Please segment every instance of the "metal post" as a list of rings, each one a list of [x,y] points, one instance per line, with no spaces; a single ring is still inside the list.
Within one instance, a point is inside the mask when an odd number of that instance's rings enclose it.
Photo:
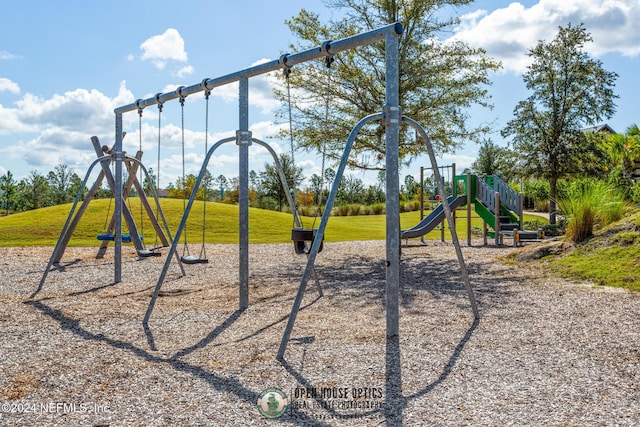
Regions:
[[[419,197],[420,207],[420,220],[421,222],[424,218],[424,167],[420,165],[420,193]],[[423,234],[420,238],[421,243],[425,244],[424,236]],[[407,238],[407,242],[408,244],[408,240]]]
[[[453,195],[457,195],[456,182],[455,175],[456,177],[456,164],[452,162],[451,169],[451,180],[450,184],[451,188],[451,194]],[[454,227],[457,221],[457,213],[455,209],[452,212],[452,214],[454,223]]]
[[[249,210],[249,183],[248,148],[251,143],[251,134],[249,131],[249,109],[248,90],[249,86],[247,77],[239,79],[239,129],[237,133],[237,144],[239,147],[239,308],[244,311],[249,305],[249,292],[248,288],[249,274],[248,234]]]
[[[122,145],[123,137],[123,131],[122,114],[116,113],[115,128],[115,142],[112,151],[115,158],[115,177],[114,200],[114,212],[115,220],[114,227],[115,231],[114,248],[114,283],[120,283],[122,274],[122,202],[123,198],[122,187],[122,178],[124,154]]]
[[[471,234],[471,220],[472,210],[471,206],[473,198],[472,193],[472,183],[471,172],[467,172],[466,180],[467,194],[466,193],[467,199],[467,242],[468,246],[472,246],[471,239],[472,239]]]
[[[422,165],[420,168],[420,193],[419,197],[420,205],[420,220],[421,222],[424,218],[424,168]]]
[[[523,231],[523,225],[524,207],[524,196],[522,190],[519,194],[519,229]]]
[[[495,192],[495,219],[494,223],[495,239],[495,245],[499,247],[500,241],[500,196],[499,192]]]
[[[475,319],[479,319],[479,313],[466,266],[459,242],[450,207],[446,197],[446,192],[441,177],[431,142],[429,137],[424,129],[414,120],[404,116],[402,120],[413,126],[420,134],[426,143],[427,150],[432,166],[435,181],[438,183],[438,192],[442,200],[442,205],[450,230],[452,239],[460,267],[461,271],[461,275],[465,284],[474,315]]]
[[[401,234],[399,216],[399,173],[398,169],[399,149],[399,130],[401,115],[399,104],[399,66],[398,53],[399,39],[396,34],[388,33],[386,37],[386,75],[385,79],[386,91],[386,104],[384,110],[385,137],[386,143],[385,155],[386,163],[386,297],[386,329],[387,337],[393,337],[399,335],[399,299],[400,261],[400,238]]]

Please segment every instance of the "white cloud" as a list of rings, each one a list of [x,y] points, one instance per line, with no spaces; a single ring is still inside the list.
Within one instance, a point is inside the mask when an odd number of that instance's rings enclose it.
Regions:
[[[192,74],[194,73],[194,70],[192,66],[188,65],[179,69],[176,73],[176,76],[181,78]]]
[[[536,4],[528,8],[515,1],[505,8],[498,9],[490,13],[485,10],[478,10],[462,16],[460,25],[451,40],[461,40],[471,45],[485,48],[489,55],[503,62],[505,71],[520,73],[525,70],[530,61],[527,52],[536,45],[539,40],[551,41],[556,34],[559,27],[571,23],[575,25],[584,23],[586,30],[592,35],[594,42],[585,48],[592,54],[598,56],[612,51],[629,56],[640,55],[640,27],[634,24],[640,19],[640,3],[636,1],[610,0],[541,0]]]
[[[127,89],[126,85],[126,81],[121,81],[120,84],[118,93],[116,97],[112,101],[114,108],[120,106],[129,104],[135,101],[135,97],[131,91]]]
[[[62,95],[56,94],[49,99],[43,99],[32,94],[28,93],[20,100],[16,102],[19,110],[19,117],[21,122],[31,125],[37,125],[42,128],[50,126],[65,129],[82,129],[88,132],[98,132],[113,126],[113,102],[107,96],[96,90],[77,89],[67,92]]]
[[[164,69],[168,61],[173,61],[186,62],[188,58],[185,50],[184,41],[179,33],[176,29],[168,28],[163,34],[152,36],[141,44],[139,48],[143,51],[142,60],[151,60],[158,69]]]
[[[90,135],[81,131],[64,131],[58,128],[53,128],[45,130],[36,137],[27,141],[22,141],[12,146],[11,150],[7,150],[8,157],[14,159],[20,159],[26,162],[28,165],[40,170],[50,170],[58,164],[65,164],[78,171],[85,171],[89,163],[96,158],[95,152],[91,149]]]
[[[20,88],[18,84],[6,78],[0,78],[0,92],[5,91],[16,94],[20,94]]]
[[[37,127],[23,122],[19,116],[19,110],[12,108],[5,108],[0,103],[0,135],[4,135],[13,133],[24,132],[32,132],[38,129]]]
[[[102,144],[113,145],[114,107],[133,101],[133,95],[126,87],[126,82],[122,81],[116,98],[112,99],[97,90],[78,89],[44,98],[28,93],[14,103],[15,108],[6,108],[0,105],[0,134],[15,134],[14,143],[0,148],[1,158],[25,163],[27,167],[48,171],[60,162],[83,172],[95,157],[90,141],[91,135],[99,135]],[[4,163],[3,167],[10,169],[9,164]]]
[[[21,57],[17,55],[11,54],[10,52],[6,51],[0,51],[0,60],[9,60],[20,59]]]
[[[273,113],[276,108],[280,106],[280,102],[275,97],[273,93],[273,88],[278,84],[277,71],[263,74],[253,77],[249,80],[249,100],[250,106],[258,107],[264,115]],[[221,98],[226,102],[230,103],[238,100],[239,87],[237,82],[214,88],[211,95]],[[251,67],[270,61],[269,59],[262,59],[250,64]]]
[[[276,124],[271,121],[262,121],[260,122],[256,122],[251,124],[250,129],[254,137],[268,143],[270,139],[276,137],[279,132],[283,129],[289,126],[285,124]]]

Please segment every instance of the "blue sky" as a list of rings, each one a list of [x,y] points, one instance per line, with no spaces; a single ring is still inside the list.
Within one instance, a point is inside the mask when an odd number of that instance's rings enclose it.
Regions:
[[[34,169],[44,174],[60,163],[68,164],[82,177],[95,156],[89,138],[96,134],[104,144],[112,144],[114,136],[114,108],[183,85],[190,85],[251,66],[259,61],[276,59],[294,40],[283,21],[297,14],[301,7],[317,12],[325,20],[338,13],[325,8],[321,0],[294,1],[288,0],[237,0],[233,2],[193,0],[84,1],[68,0],[61,2],[25,0],[18,2],[3,2],[0,32],[0,175],[10,170],[18,180],[27,176]],[[497,133],[487,136],[503,145],[498,132],[511,117],[515,104],[528,95],[520,78],[527,64],[526,51],[542,39],[551,41],[560,25],[583,22],[595,40],[587,50],[602,61],[606,69],[620,74],[616,84],[618,112],[607,123],[619,132],[639,121],[636,114],[640,90],[636,77],[640,68],[640,28],[633,24],[640,21],[639,0],[548,0],[509,2],[511,1],[479,1],[456,12],[463,20],[454,33],[446,35],[486,49],[491,56],[503,62],[503,70],[493,75],[490,90],[495,106],[493,110],[472,110],[472,123],[492,122]],[[289,152],[288,142],[273,138],[281,124],[274,123],[274,111],[278,106],[271,93],[274,77],[264,76],[250,80],[250,125],[255,137],[269,142],[277,152]],[[165,186],[182,174],[180,118],[179,103],[166,104],[162,115],[161,186]],[[210,102],[209,143],[233,135],[238,126],[237,87],[216,88]],[[202,95],[188,97],[185,107],[186,170],[188,174],[197,172],[203,159],[205,106]],[[158,116],[156,108],[148,108],[143,115],[142,142],[146,165],[156,169]],[[237,176],[237,150],[233,144],[217,152],[211,166],[213,175]],[[137,113],[125,114],[125,150],[136,152],[140,139]],[[470,143],[456,153],[441,158],[441,164],[456,162],[459,171],[471,164],[479,148]],[[318,156],[298,153],[295,158],[307,176],[321,171]],[[269,159],[265,151],[257,148],[251,150],[251,169],[260,170]],[[402,171],[417,176],[422,158]],[[376,175],[351,171],[372,184]]]

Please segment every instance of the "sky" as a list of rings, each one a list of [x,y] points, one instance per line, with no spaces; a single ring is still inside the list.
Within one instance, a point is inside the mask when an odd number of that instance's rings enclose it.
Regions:
[[[319,14],[324,21],[341,16],[338,11],[327,9],[321,0],[237,0],[232,2],[215,0],[60,1],[33,0],[3,1],[0,31],[0,176],[10,170],[17,181],[35,171],[45,174],[59,164],[66,164],[83,178],[95,155],[89,138],[98,136],[102,144],[113,145],[115,128],[114,108],[184,85],[189,86],[210,78],[229,74],[267,60],[277,59],[295,40],[284,21],[298,14],[302,7]],[[475,108],[470,111],[470,124],[491,123],[496,132],[486,136],[496,143],[505,146],[499,132],[512,117],[515,104],[529,95],[521,79],[529,60],[527,53],[539,40],[552,41],[560,26],[583,23],[595,41],[586,47],[589,54],[601,61],[606,70],[616,72],[617,113],[606,123],[619,133],[639,121],[636,114],[640,90],[636,77],[640,68],[640,25],[640,0],[559,0],[519,1],[485,0],[454,10],[461,20],[453,32],[442,35],[443,39],[457,39],[486,50],[488,55],[502,62],[502,70],[491,75],[492,110]],[[158,108],[148,107],[141,120],[135,112],[124,114],[124,149],[132,155],[142,144],[145,165],[157,171],[158,137],[160,133],[160,187],[165,187],[182,175],[182,117],[178,101],[166,103],[159,121]],[[273,114],[279,105],[270,92],[276,77],[265,75],[250,79],[250,128],[254,137],[269,143],[277,153],[290,151],[289,141],[275,138],[283,124]],[[186,173],[198,173],[204,157],[206,107],[202,93],[188,97],[184,108]],[[238,127],[237,84],[214,89],[209,103],[208,144],[233,135]],[[238,176],[237,146],[230,144],[216,151],[209,168],[213,175]],[[439,157],[439,164],[455,163],[458,171],[470,166],[477,156],[479,147],[471,142],[454,153]],[[320,156],[296,152],[296,162],[306,176],[321,172]],[[253,146],[250,151],[250,168],[259,171],[270,158],[265,150]],[[430,166],[422,156],[400,172],[418,177],[420,166]],[[368,184],[374,184],[377,174],[348,171]]]

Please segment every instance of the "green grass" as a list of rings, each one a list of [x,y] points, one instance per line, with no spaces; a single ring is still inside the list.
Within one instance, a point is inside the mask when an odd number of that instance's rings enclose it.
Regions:
[[[589,280],[600,286],[607,286],[620,287],[640,292],[640,266],[638,262],[640,258],[640,245],[631,245],[626,247],[619,247],[601,248],[594,250],[577,249],[568,256],[551,261],[555,270],[565,277],[572,278],[579,278]],[[615,259],[615,268],[612,268],[611,261]]]
[[[12,215],[0,218],[0,247],[28,246],[51,246],[55,245],[72,205],[66,204]],[[362,215],[360,216],[335,216],[329,220],[325,236],[326,241],[385,240],[385,215]],[[250,208],[249,217],[249,233],[250,243],[286,243],[291,241],[292,214]],[[208,243],[238,243],[238,206],[218,203],[207,203],[207,217],[204,240]],[[70,243],[71,246],[94,246],[98,244],[96,236],[105,231],[105,223],[109,206],[109,199],[92,200],[79,224]],[[195,202],[187,224],[187,239],[194,244],[201,241],[203,209],[203,202]],[[177,229],[183,210],[183,201],[178,199],[161,199],[161,206],[173,233]],[[155,241],[155,234],[147,218],[140,222],[140,207],[138,199],[132,198],[128,204],[133,215],[147,242]],[[419,212],[401,213],[401,227],[405,229],[413,226],[419,222]],[[466,210],[459,210],[456,228],[460,239],[466,239],[466,218],[459,218],[466,215]],[[435,230],[424,237],[428,239],[440,239],[440,231]],[[472,226],[481,227],[481,219],[473,218]],[[305,226],[311,226],[314,218],[303,218]],[[535,216],[525,216],[525,221],[540,218]],[[446,239],[451,239],[447,230]],[[320,221],[319,217],[316,222],[316,228]]]
[[[546,260],[551,269],[562,276],[590,280],[597,285],[619,287],[640,292],[640,234],[640,212],[636,212],[610,226],[595,233],[593,237],[583,244],[578,245],[566,255]]]

